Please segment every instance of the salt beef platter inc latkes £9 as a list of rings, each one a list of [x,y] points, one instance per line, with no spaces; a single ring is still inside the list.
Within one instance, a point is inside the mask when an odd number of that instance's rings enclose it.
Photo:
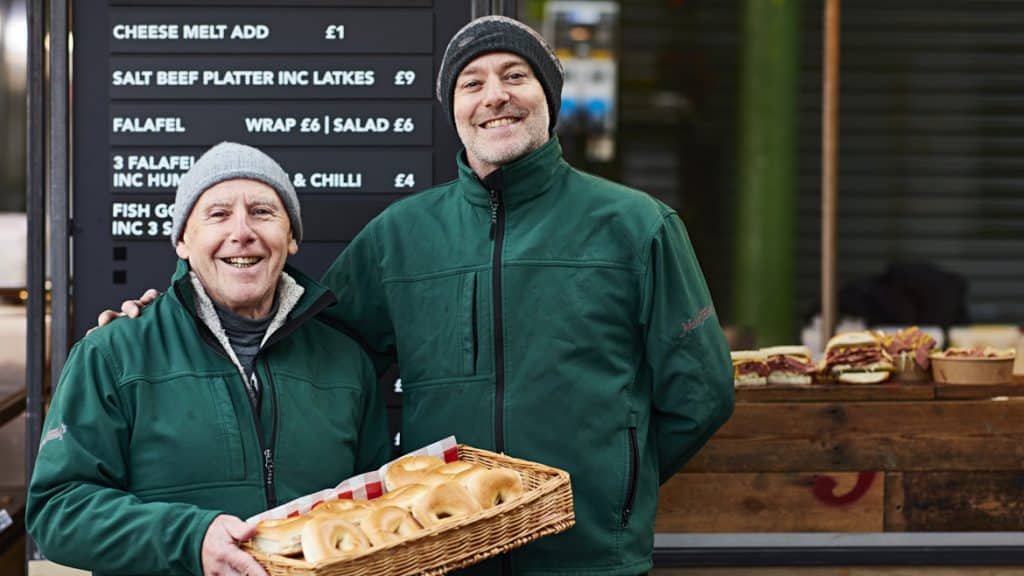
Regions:
[[[452,436],[392,461],[375,471],[351,478],[334,488],[305,496],[246,520],[258,524],[256,536],[244,546],[272,576],[379,576],[438,575],[473,564],[550,534],[561,532],[575,524],[569,475],[561,470],[456,443]]]

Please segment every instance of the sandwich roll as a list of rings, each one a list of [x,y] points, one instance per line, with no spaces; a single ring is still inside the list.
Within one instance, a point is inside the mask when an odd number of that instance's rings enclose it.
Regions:
[[[889,372],[881,371],[876,372],[849,372],[841,373],[838,377],[838,381],[843,383],[858,384],[875,384],[883,382],[889,377]]]
[[[879,340],[874,334],[864,331],[857,331],[837,334],[827,343],[824,371],[842,383],[853,383],[860,384],[879,383],[887,380],[894,369],[891,356],[882,346]],[[865,373],[871,375],[851,376],[851,374]]]
[[[770,371],[767,378],[768,384],[790,384],[807,385],[812,383],[812,376],[817,370],[817,366],[813,363],[811,350],[804,346],[775,346],[760,350],[766,355],[766,362]]]
[[[767,362],[767,357],[763,352],[759,351],[748,350],[746,351],[735,351],[731,352],[731,358],[734,370],[734,386],[754,386],[767,384],[767,377],[770,372]]]

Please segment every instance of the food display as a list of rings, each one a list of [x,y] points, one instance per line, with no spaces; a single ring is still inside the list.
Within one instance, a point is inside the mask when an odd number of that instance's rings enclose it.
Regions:
[[[946,350],[931,355],[933,379],[937,382],[951,384],[999,384],[1011,382],[1013,378],[1013,364],[1016,354],[1014,349],[1000,349],[989,347],[951,347]]]
[[[764,386],[767,382],[767,377],[771,371],[767,363],[767,357],[762,351],[745,350],[747,351],[735,351],[731,352],[732,363],[734,370],[734,386]]]
[[[984,335],[1012,333],[1019,348],[986,344],[990,340],[977,338],[981,343],[974,345],[953,345],[944,350],[938,349],[945,336],[938,327],[909,326],[872,330],[841,331],[828,341],[823,357],[816,362],[809,347],[792,345],[768,347],[755,350],[737,350],[731,352],[735,388],[749,388],[753,398],[776,392],[760,392],[775,386],[795,388],[826,386],[830,384],[887,384],[891,381],[902,383],[976,384],[980,385],[1024,382],[1024,342],[1017,327],[996,331],[990,327],[961,329],[961,339],[964,333]],[[1011,340],[1008,335],[998,342]],[[923,389],[912,393],[924,393]]]
[[[870,332],[863,331],[841,333],[831,338],[826,346],[824,366],[821,372],[827,377],[836,379],[839,383],[866,384],[874,384],[886,381],[894,369],[891,356],[882,346],[878,338]]]
[[[766,380],[770,384],[811,384],[813,374],[817,373],[817,367],[812,360],[812,355],[810,349],[804,346],[776,346],[760,350],[765,355],[769,373]]]
[[[906,381],[921,381],[929,379],[930,362],[929,355],[936,345],[934,338],[923,332],[916,325],[890,334],[883,334],[880,338],[882,345],[892,358],[895,370],[895,376],[897,380]]]
[[[340,500],[320,503],[307,513],[293,518],[263,520],[258,525],[251,546],[267,556],[285,556],[299,558],[313,564],[333,559],[356,556],[401,540],[415,537],[424,530],[500,505],[513,502],[524,494],[523,480],[515,470],[501,467],[490,468],[459,460],[447,463],[434,456],[410,456],[394,461],[382,475],[389,492],[375,499],[366,501]],[[429,478],[427,483],[418,483]]]
[[[946,358],[970,358],[993,359],[1014,359],[1016,352],[1014,349],[999,349],[991,347],[978,348],[976,347],[951,347],[944,351],[936,354],[933,357]]]

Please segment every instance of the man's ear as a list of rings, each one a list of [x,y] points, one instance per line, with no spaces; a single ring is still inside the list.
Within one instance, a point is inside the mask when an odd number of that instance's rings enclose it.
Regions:
[[[190,251],[189,251],[187,246],[183,240],[178,240],[175,246],[175,250],[178,257],[184,260],[188,260]]]

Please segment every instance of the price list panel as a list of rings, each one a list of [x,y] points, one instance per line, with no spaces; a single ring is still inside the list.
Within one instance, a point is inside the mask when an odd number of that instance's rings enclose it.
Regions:
[[[236,141],[260,147],[276,159],[288,173],[302,201],[305,238],[292,262],[316,278],[368,221],[395,200],[455,176],[456,136],[433,97],[434,78],[449,37],[470,18],[470,0],[217,0],[206,2],[179,0],[112,0],[77,14],[74,22],[73,89],[73,222],[75,302],[75,337],[83,335],[99,312],[150,287],[165,288],[176,259],[169,241],[175,187],[206,148],[221,141]]]

